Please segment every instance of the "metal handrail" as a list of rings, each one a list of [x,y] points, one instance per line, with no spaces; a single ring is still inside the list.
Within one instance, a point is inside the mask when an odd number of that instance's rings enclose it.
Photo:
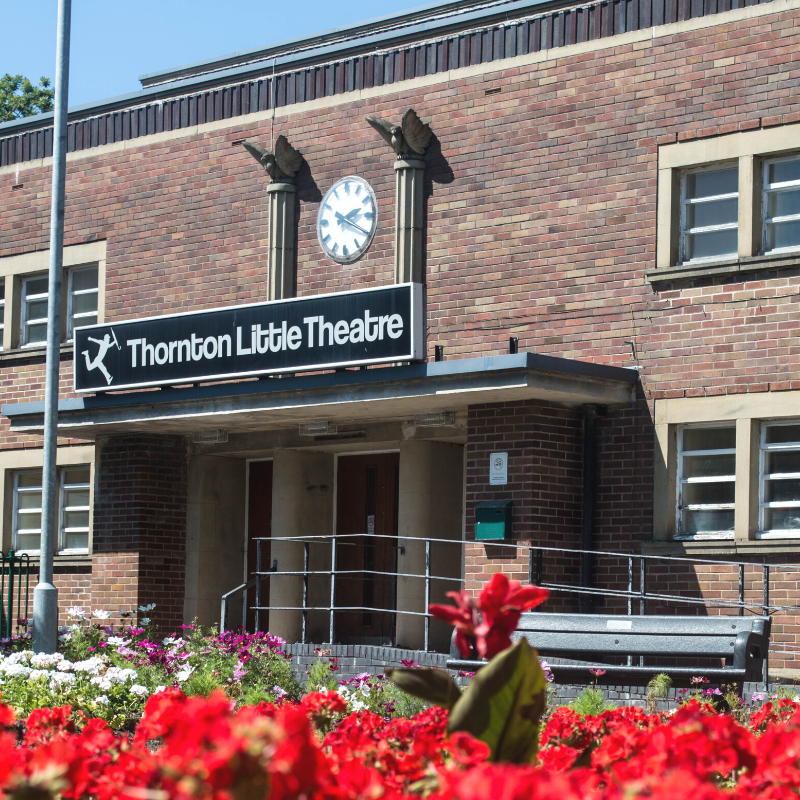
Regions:
[[[250,587],[254,586],[261,576],[256,575],[246,582],[222,595],[221,600],[220,629],[220,634],[224,633],[226,629],[227,609],[227,599],[239,592],[246,592]],[[246,622],[247,604],[243,600],[242,623],[242,628],[246,627]]]

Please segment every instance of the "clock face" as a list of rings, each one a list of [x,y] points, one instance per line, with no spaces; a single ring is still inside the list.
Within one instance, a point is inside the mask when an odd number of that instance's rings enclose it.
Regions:
[[[321,203],[318,215],[317,230],[319,241],[325,253],[334,260],[340,263],[350,263],[360,258],[370,245],[376,229],[377,221],[377,206],[373,190],[365,180],[356,176],[349,176],[339,180],[328,190]]]

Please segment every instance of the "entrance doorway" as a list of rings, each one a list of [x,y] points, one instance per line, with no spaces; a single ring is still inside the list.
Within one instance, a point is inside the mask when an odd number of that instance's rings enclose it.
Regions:
[[[269,570],[271,551],[269,539],[271,534],[273,474],[273,463],[270,459],[263,461],[250,461],[249,466],[247,544],[247,580],[253,577],[257,570],[257,540],[264,537],[268,540],[261,542],[261,572]],[[253,608],[256,604],[256,587],[250,587],[246,592],[247,613],[246,620],[247,630],[253,633],[256,629],[256,613]],[[269,605],[270,580],[268,576],[261,580],[260,595],[260,606]],[[269,631],[269,611],[263,610],[258,613],[258,629],[264,632]]]
[[[335,613],[335,641],[346,644],[393,644],[395,636],[397,584],[395,576],[387,573],[395,573],[397,568],[399,453],[378,453],[365,455],[342,456],[338,457],[336,527],[337,539],[336,578],[334,606],[359,610],[339,611]]]

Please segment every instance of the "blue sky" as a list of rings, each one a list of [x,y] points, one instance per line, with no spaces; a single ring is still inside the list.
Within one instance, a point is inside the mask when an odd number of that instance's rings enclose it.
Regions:
[[[290,0],[282,2],[233,3],[215,0],[73,0],[69,105],[73,106],[139,90],[138,75],[243,50],[424,5],[432,0],[384,0],[379,4],[369,0]],[[3,34],[0,43],[0,74],[22,74],[37,83],[40,76],[54,77],[57,1],[53,0],[0,0]],[[252,5],[257,11],[244,10]]]

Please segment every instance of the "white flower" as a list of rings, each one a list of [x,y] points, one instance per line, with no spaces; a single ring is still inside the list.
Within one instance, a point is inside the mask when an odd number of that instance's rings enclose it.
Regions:
[[[55,672],[50,674],[49,686],[51,690],[57,690],[58,688],[70,686],[76,684],[76,679],[73,674],[64,672]]]
[[[79,672],[84,672],[93,674],[97,674],[104,669],[105,665],[103,660],[98,657],[92,657],[90,658],[73,664],[74,671]]]
[[[56,669],[61,672],[71,672],[73,668],[73,663],[66,659],[64,659],[57,665]]]
[[[178,682],[183,682],[187,680],[191,675],[194,671],[195,668],[188,665],[186,665],[176,674],[176,678]]]
[[[72,607],[67,610],[67,614],[68,618],[78,618],[85,619],[85,611],[83,607]]]
[[[176,637],[165,637],[162,641],[163,647],[170,647],[179,643],[182,643],[182,640]]]
[[[71,640],[72,638],[72,634],[70,633],[66,633],[58,636],[59,641],[65,643]]]
[[[140,606],[139,605],[138,610],[144,613],[150,612],[151,611],[156,607],[156,603],[152,603],[145,606]]]
[[[165,691],[166,687],[162,685],[158,685],[153,692],[153,694],[155,694],[160,692]]]
[[[106,640],[107,644],[113,647],[127,646],[131,641],[130,639],[126,640],[122,637],[116,636],[109,636]]]
[[[42,677],[48,676],[50,674],[47,670],[37,669],[32,669],[28,674],[28,680],[31,682],[36,680]]]
[[[149,695],[149,691],[146,687],[139,685],[135,684],[130,687],[130,692],[141,697],[145,697],[145,696]]]
[[[124,669],[116,667],[109,667],[103,678],[108,681],[121,684],[125,683],[129,680],[135,680],[138,676],[135,670],[128,668]]]
[[[59,653],[51,654],[36,654],[30,658],[30,665],[36,668],[45,668],[55,666],[64,659],[63,655]]]
[[[16,664],[24,662],[29,662],[31,658],[34,654],[33,651],[19,651],[11,654],[5,659],[6,663],[12,664]]]
[[[109,701],[108,697],[105,695],[100,695],[95,698],[94,703],[97,705],[108,705]]]
[[[93,609],[92,614],[95,618],[103,620],[109,619],[111,617],[111,613],[107,611],[99,609]]]
[[[139,620],[139,621],[142,626],[146,626],[150,624],[151,621],[150,618],[144,617]]]
[[[90,679],[90,683],[91,683],[99,687],[100,689],[105,691],[110,690],[112,686],[112,682],[106,678],[102,676],[95,676]]]

